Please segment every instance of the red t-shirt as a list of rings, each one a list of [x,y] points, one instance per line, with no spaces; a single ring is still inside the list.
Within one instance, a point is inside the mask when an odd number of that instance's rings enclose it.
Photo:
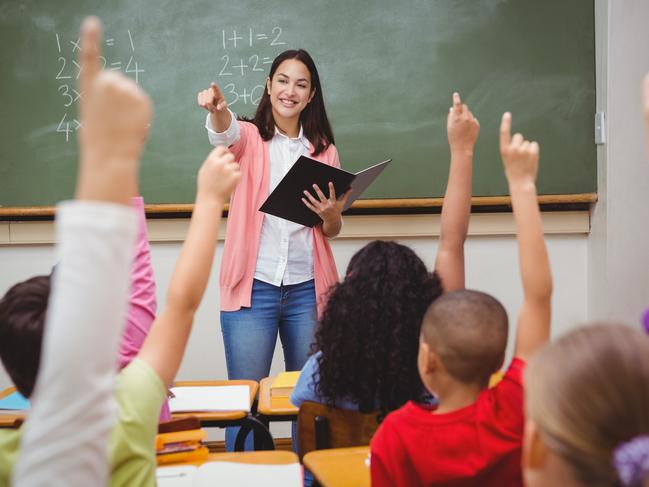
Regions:
[[[525,362],[515,358],[501,381],[493,388],[482,391],[474,404],[449,413],[433,414],[433,408],[410,402],[387,416],[372,440],[371,447],[371,475],[373,487],[390,486],[467,486],[496,487],[522,486],[521,461],[521,450],[524,427],[524,395],[522,379]]]

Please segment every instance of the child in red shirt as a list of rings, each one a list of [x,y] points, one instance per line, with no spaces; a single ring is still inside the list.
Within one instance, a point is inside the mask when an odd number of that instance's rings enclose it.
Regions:
[[[429,408],[410,402],[387,417],[372,440],[371,473],[373,486],[451,485],[456,486],[522,486],[521,453],[524,425],[522,374],[527,360],[549,338],[552,280],[537,200],[535,183],[539,152],[538,143],[525,141],[519,133],[510,137],[511,115],[506,112],[501,123],[500,147],[511,196],[517,232],[524,300],[519,317],[515,357],[502,381],[492,389],[487,388],[489,377],[502,366],[507,342],[508,322],[505,310],[495,298],[481,292],[460,290],[443,295],[429,306],[422,323],[418,361],[420,375],[425,386],[438,400],[437,408]]]

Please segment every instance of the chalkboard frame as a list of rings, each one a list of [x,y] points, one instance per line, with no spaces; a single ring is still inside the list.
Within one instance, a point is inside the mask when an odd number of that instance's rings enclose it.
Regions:
[[[421,212],[436,213],[440,211],[443,203],[443,198],[413,198],[409,199],[373,199],[357,200],[344,215],[365,214],[387,214]],[[597,202],[597,193],[592,193],[557,195],[538,195],[538,202],[542,210],[568,210],[572,211],[576,210],[587,211],[591,205]],[[57,207],[49,206],[28,207],[0,207],[0,221],[33,220],[51,220],[55,215]],[[193,210],[194,204],[146,204],[145,210],[148,217],[158,218],[189,217]],[[511,198],[507,196],[478,196],[471,199],[472,212],[491,211],[511,211]],[[228,205],[224,209],[224,215],[227,215]]]

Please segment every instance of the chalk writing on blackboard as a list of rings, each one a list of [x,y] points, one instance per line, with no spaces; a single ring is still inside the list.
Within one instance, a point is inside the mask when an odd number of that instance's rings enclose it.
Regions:
[[[225,53],[218,58],[216,73],[217,82],[223,91],[230,107],[237,104],[257,106],[265,89],[265,80],[270,65],[277,54],[286,48],[287,43],[284,39],[283,27],[274,26],[265,30],[258,27],[230,28],[220,30],[220,46]]]
[[[75,114],[70,114],[67,109],[75,109],[78,102],[83,96],[76,87],[82,68],[76,60],[81,49],[80,38],[67,39],[55,32],[57,55],[57,71],[55,77],[58,93],[61,98],[63,113],[57,125],[56,132],[62,134],[67,142],[71,141],[71,136],[75,134],[81,126],[81,122],[77,119]],[[141,84],[141,78],[145,71],[138,62],[134,35],[131,30],[127,29],[120,38],[108,37],[103,41],[104,47],[100,60],[102,69],[123,71],[127,75],[132,77],[137,84]],[[127,46],[119,52],[127,52],[120,59],[113,49],[105,49],[122,46]]]

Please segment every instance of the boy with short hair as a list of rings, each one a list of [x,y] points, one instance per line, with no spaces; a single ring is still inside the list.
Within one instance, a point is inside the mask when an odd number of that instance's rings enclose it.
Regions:
[[[460,290],[444,294],[431,304],[423,319],[418,360],[420,374],[425,387],[438,398],[438,405],[432,408],[410,402],[387,417],[372,440],[371,474],[373,486],[453,485],[458,486],[522,486],[520,461],[524,424],[522,376],[526,360],[549,339],[552,281],[535,187],[539,150],[538,143],[525,141],[519,133],[511,137],[511,115],[507,112],[502,119],[500,137],[501,153],[510,190],[517,231],[521,275],[524,292],[524,302],[519,315],[515,356],[502,381],[492,389],[487,389],[489,377],[502,366],[507,340],[507,315],[501,304],[493,297],[476,291]]]

